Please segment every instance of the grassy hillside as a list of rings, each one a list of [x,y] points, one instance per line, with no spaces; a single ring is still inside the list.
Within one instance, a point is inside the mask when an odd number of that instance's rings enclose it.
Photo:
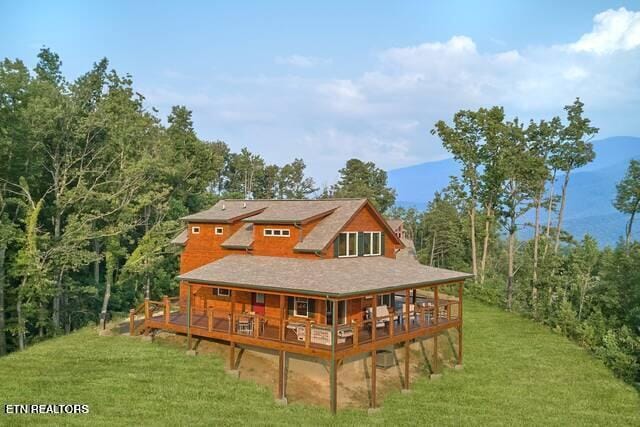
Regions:
[[[412,385],[413,393],[407,395],[395,393],[386,398],[382,410],[371,417],[364,411],[350,410],[333,417],[323,408],[292,404],[287,407],[276,407],[271,391],[225,374],[222,360],[215,356],[188,357],[183,350],[124,337],[99,337],[90,329],[37,345],[20,354],[13,354],[0,360],[0,403],[88,403],[92,409],[90,415],[37,417],[0,415],[0,424],[25,425],[35,422],[77,425],[116,425],[307,424],[355,424],[500,425],[557,425],[578,424],[601,425],[640,425],[640,397],[633,388],[615,379],[605,367],[574,344],[527,320],[469,300],[465,307],[465,371],[446,371],[440,381],[418,380]]]

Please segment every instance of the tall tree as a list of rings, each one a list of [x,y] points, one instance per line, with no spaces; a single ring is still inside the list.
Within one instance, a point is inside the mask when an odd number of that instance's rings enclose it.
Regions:
[[[547,169],[547,173],[543,175],[535,190],[534,197],[535,212],[533,245],[532,288],[532,299],[535,300],[537,295],[537,288],[536,284],[537,280],[540,248],[540,219],[543,200],[546,189],[547,183],[551,175],[549,171],[552,167],[549,163],[549,157],[556,148],[558,139],[559,132],[561,128],[561,122],[558,117],[554,117],[551,121],[542,120],[538,123],[531,121],[526,133],[532,153],[542,159],[543,162]],[[549,186],[552,188],[554,184],[552,181]]]
[[[514,286],[516,238],[520,226],[517,221],[529,210],[531,201],[536,191],[536,187],[540,181],[546,174],[546,169],[544,163],[529,146],[522,124],[516,119],[508,124],[506,143],[504,147],[504,174],[505,178],[502,205],[502,218],[508,237],[508,259],[506,293],[507,309],[512,309]]]
[[[560,242],[560,238],[565,207],[570,174],[572,171],[589,163],[595,158],[595,154],[592,143],[587,142],[597,133],[599,129],[592,126],[590,119],[583,117],[584,111],[584,105],[578,97],[573,104],[565,106],[565,110],[567,113],[567,124],[561,133],[562,142],[559,147],[558,160],[561,169],[564,173],[564,178],[555,236],[554,253],[558,251]]]
[[[616,198],[613,204],[616,209],[621,212],[630,215],[626,226],[625,235],[625,244],[628,249],[631,240],[633,223],[636,214],[640,209],[640,161],[636,160],[631,160],[629,166],[623,179],[616,186],[617,191]]]
[[[349,159],[346,164],[345,167],[339,170],[340,178],[338,182],[331,187],[331,195],[335,197],[366,197],[372,202],[377,209],[383,212],[390,208],[395,202],[395,190],[387,186],[387,173],[383,169],[377,168],[373,162],[364,162],[358,159]]]
[[[278,185],[279,198],[296,199],[303,199],[308,197],[318,189],[315,186],[313,178],[305,176],[305,172],[306,166],[303,159],[294,159],[294,161],[281,167],[280,167]]]
[[[476,236],[476,217],[480,188],[480,167],[482,163],[482,154],[481,150],[482,130],[477,114],[473,111],[461,110],[454,115],[452,128],[443,121],[438,121],[431,132],[438,135],[446,149],[453,154],[454,158],[462,164],[462,178],[464,183],[468,188],[469,196],[467,209],[470,222],[470,230],[472,273],[477,279],[478,271]]]

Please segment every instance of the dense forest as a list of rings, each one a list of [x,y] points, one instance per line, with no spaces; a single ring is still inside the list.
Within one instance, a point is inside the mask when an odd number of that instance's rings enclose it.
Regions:
[[[245,149],[234,153],[225,142],[200,140],[194,130],[190,111],[184,106],[175,106],[165,121],[146,106],[144,96],[134,91],[132,78],[110,69],[105,58],[73,82],[65,80],[59,56],[43,48],[32,71],[22,61],[5,59],[0,65],[0,294],[0,355],[103,319],[109,313],[125,312],[145,298],[176,294],[177,251],[169,242],[183,227],[178,218],[210,206],[220,198],[368,197],[386,215],[403,217],[416,245],[421,263],[473,272],[476,279],[467,284],[467,291],[485,301],[528,316],[572,338],[601,358],[618,375],[631,383],[640,381],[640,243],[630,240],[634,217],[640,206],[640,163],[631,162],[626,178],[619,184],[615,207],[630,216],[618,246],[601,250],[589,235],[577,240],[561,228],[571,171],[593,160],[594,154],[589,141],[598,131],[586,117],[580,99],[565,108],[566,118],[526,122],[508,118],[501,107],[458,112],[451,122],[437,122],[432,132],[462,166],[462,175],[435,197],[424,212],[394,208],[395,193],[387,184],[387,174],[373,163],[351,158],[339,172],[339,182],[320,190],[306,173],[303,158],[284,165],[270,165],[260,155]],[[525,227],[533,229],[532,239],[520,242],[518,232]],[[553,184],[561,175],[563,192],[553,195]],[[529,224],[523,218],[528,211],[535,210],[535,223]]]

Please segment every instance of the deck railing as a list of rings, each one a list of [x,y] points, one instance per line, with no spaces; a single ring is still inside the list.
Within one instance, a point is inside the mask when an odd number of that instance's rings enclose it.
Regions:
[[[292,318],[282,319],[255,313],[231,313],[226,309],[210,307],[206,308],[192,307],[190,319],[192,332],[196,334],[198,329],[213,333],[222,333],[229,336],[236,335],[277,342],[282,342],[306,348],[330,349],[332,341],[332,326],[318,324],[313,319]],[[434,301],[423,300],[420,304],[411,304],[409,313],[404,310],[389,309],[389,315],[372,319],[364,319],[336,327],[336,346],[341,350],[358,347],[373,342],[400,336],[412,332],[433,327],[459,319],[459,302],[455,300],[439,300],[437,305]],[[146,321],[160,322],[169,330],[172,324],[186,326],[188,319],[187,313],[181,307],[177,298],[165,297],[160,301],[147,300],[136,309],[131,311],[130,328],[134,328],[135,313],[144,312]]]

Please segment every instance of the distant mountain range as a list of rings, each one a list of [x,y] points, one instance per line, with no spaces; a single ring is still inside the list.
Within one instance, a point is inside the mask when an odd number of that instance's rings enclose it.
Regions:
[[[631,159],[640,159],[640,138],[622,136],[593,141],[596,157],[592,163],[571,173],[566,208],[564,228],[580,240],[587,232],[597,239],[601,245],[614,244],[624,233],[626,216],[616,211],[612,204],[616,191],[616,184],[623,176]],[[397,190],[397,206],[414,207],[420,210],[424,210],[436,191],[442,190],[448,183],[451,175],[459,175],[459,166],[453,159],[430,162],[388,171],[389,185]],[[563,175],[556,182],[556,194],[560,193]],[[635,228],[634,237],[640,240],[640,222]],[[526,217],[525,221],[533,220]]]

